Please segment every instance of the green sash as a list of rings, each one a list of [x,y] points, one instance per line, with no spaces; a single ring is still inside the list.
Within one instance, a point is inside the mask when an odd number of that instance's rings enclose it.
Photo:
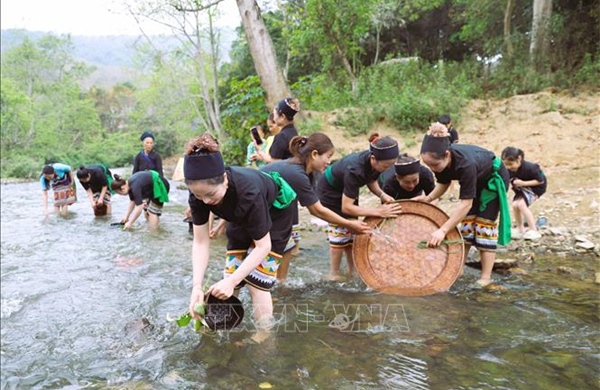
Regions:
[[[164,183],[158,172],[151,170],[148,171],[152,174],[153,184],[153,197],[161,203],[169,202],[168,192]]]
[[[506,192],[507,190],[504,181],[498,172],[501,166],[501,159],[496,156],[493,161],[493,172],[488,181],[487,187],[483,189],[480,198],[480,204],[479,211],[485,210],[489,202],[499,197],[500,211],[500,216],[498,228],[498,245],[507,245],[511,240],[511,227],[510,212]]]
[[[101,164],[97,164],[103,169],[105,175],[107,179],[108,185],[107,189],[110,194],[112,195],[115,193],[111,186],[113,181],[113,179],[112,175],[107,172],[109,171],[108,169],[105,165]]]
[[[331,187],[335,189],[339,189],[336,182],[335,178],[333,176],[332,171],[332,167],[333,166],[329,165],[324,172],[324,176],[326,180]]]
[[[297,195],[296,193],[289,183],[283,179],[279,173],[274,171],[270,172],[260,172],[272,178],[279,188],[279,193],[272,206],[278,209],[285,209],[296,199]]]

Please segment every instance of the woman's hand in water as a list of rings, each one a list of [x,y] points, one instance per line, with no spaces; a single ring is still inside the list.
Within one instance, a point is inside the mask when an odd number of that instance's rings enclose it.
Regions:
[[[204,304],[204,294],[201,283],[194,285],[190,298],[189,308],[189,312],[192,317],[196,319],[201,319],[201,317],[196,311],[196,306]]]

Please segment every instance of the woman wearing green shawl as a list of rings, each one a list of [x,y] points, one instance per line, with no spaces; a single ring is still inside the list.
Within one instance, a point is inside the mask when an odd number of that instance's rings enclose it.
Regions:
[[[268,334],[273,322],[273,304],[270,291],[274,286],[279,265],[286,246],[291,236],[296,193],[278,173],[268,174],[247,167],[225,166],[218,141],[207,132],[187,142],[184,160],[184,175],[190,192],[189,203],[193,224],[192,260],[193,264],[193,285],[190,301],[190,312],[194,318],[200,319],[201,314],[194,312],[196,304],[204,302],[205,296],[212,295],[219,299],[224,300],[238,293],[241,288],[247,288],[252,299],[254,320],[258,331],[253,340],[258,341]],[[211,212],[227,222],[226,234],[227,240],[223,279],[211,285],[204,291],[205,275],[210,257],[209,216]]]
[[[159,218],[162,213],[163,204],[169,201],[168,194],[170,187],[168,180],[161,176],[154,170],[136,172],[126,180],[115,174],[111,188],[117,193],[121,195],[128,195],[130,199],[130,203],[126,214],[121,221],[125,230],[129,229],[141,214],[145,210],[150,229],[154,229],[158,227]]]
[[[113,180],[112,173],[105,165],[99,164],[90,164],[92,165],[80,166],[76,174],[79,181],[82,186],[86,191],[91,206],[96,216],[101,216],[111,214],[111,196],[113,192],[110,187]]]
[[[507,245],[510,241],[510,213],[506,194],[509,182],[509,173],[499,158],[490,151],[475,145],[450,144],[445,126],[439,123],[431,125],[428,133],[424,138],[421,149],[421,159],[434,172],[436,179],[436,186],[430,194],[418,199],[428,202],[440,198],[447,190],[453,180],[458,180],[460,187],[460,202],[450,215],[449,219],[439,229],[432,233],[427,245],[434,248],[440,245],[449,231],[458,225],[465,242],[465,260],[471,246],[475,246],[480,252],[482,268],[481,276],[477,283],[482,286],[492,283],[491,276],[497,245]],[[495,221],[500,217],[499,224]]]

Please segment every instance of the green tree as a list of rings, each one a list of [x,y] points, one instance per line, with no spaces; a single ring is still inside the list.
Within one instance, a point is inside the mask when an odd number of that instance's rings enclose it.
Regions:
[[[8,157],[10,152],[19,149],[24,149],[26,146],[28,128],[31,121],[31,104],[28,96],[16,86],[13,80],[2,78],[0,92],[0,122],[1,138],[0,147],[2,157]]]
[[[25,38],[21,44],[7,51],[2,57],[3,110],[11,120],[5,130],[3,122],[3,139],[6,131],[14,135],[17,128],[20,141],[3,143],[3,150],[9,158],[2,161],[10,166],[11,159],[21,155],[26,155],[42,164],[47,162],[60,160],[72,164],[83,163],[86,157],[85,150],[97,142],[96,139],[101,132],[100,122],[94,107],[94,101],[89,99],[82,92],[79,84],[83,78],[90,74],[92,68],[74,60],[71,54],[73,47],[69,37],[57,37],[48,34],[35,42]],[[14,110],[22,110],[22,114],[16,115]]]
[[[297,32],[297,43],[303,46],[309,46],[311,42],[320,42],[319,49],[325,71],[335,68],[339,63],[347,75],[353,87],[356,87],[358,74],[362,68],[358,58],[363,52],[361,41],[371,28],[373,8],[374,4],[373,0],[367,0],[355,2],[351,1],[321,0],[307,0],[305,18]]]

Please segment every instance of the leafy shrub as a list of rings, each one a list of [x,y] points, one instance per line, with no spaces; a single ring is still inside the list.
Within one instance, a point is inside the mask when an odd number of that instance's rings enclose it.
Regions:
[[[42,164],[35,159],[28,156],[15,156],[13,157],[3,158],[1,162],[1,178],[27,178],[29,179],[36,178],[40,175],[42,168]]]
[[[314,117],[310,117],[304,121],[298,126],[298,130],[300,134],[305,135],[309,135],[318,132],[322,132],[323,128],[323,122],[321,118]]]
[[[584,85],[591,88],[596,88],[600,87],[600,77],[597,76],[600,75],[600,56],[598,55],[594,58],[590,53],[586,53],[584,59],[584,63],[575,74],[571,79],[574,82],[575,86],[580,85]]]
[[[233,79],[230,83],[230,92],[226,98],[222,103],[221,120],[222,126],[228,136],[227,140],[220,140],[224,159],[228,165],[244,165],[246,154],[246,147],[250,139],[249,130],[252,126],[260,124],[266,129],[266,120],[269,115],[265,108],[265,100],[264,91],[257,76],[251,76],[241,80]]]

